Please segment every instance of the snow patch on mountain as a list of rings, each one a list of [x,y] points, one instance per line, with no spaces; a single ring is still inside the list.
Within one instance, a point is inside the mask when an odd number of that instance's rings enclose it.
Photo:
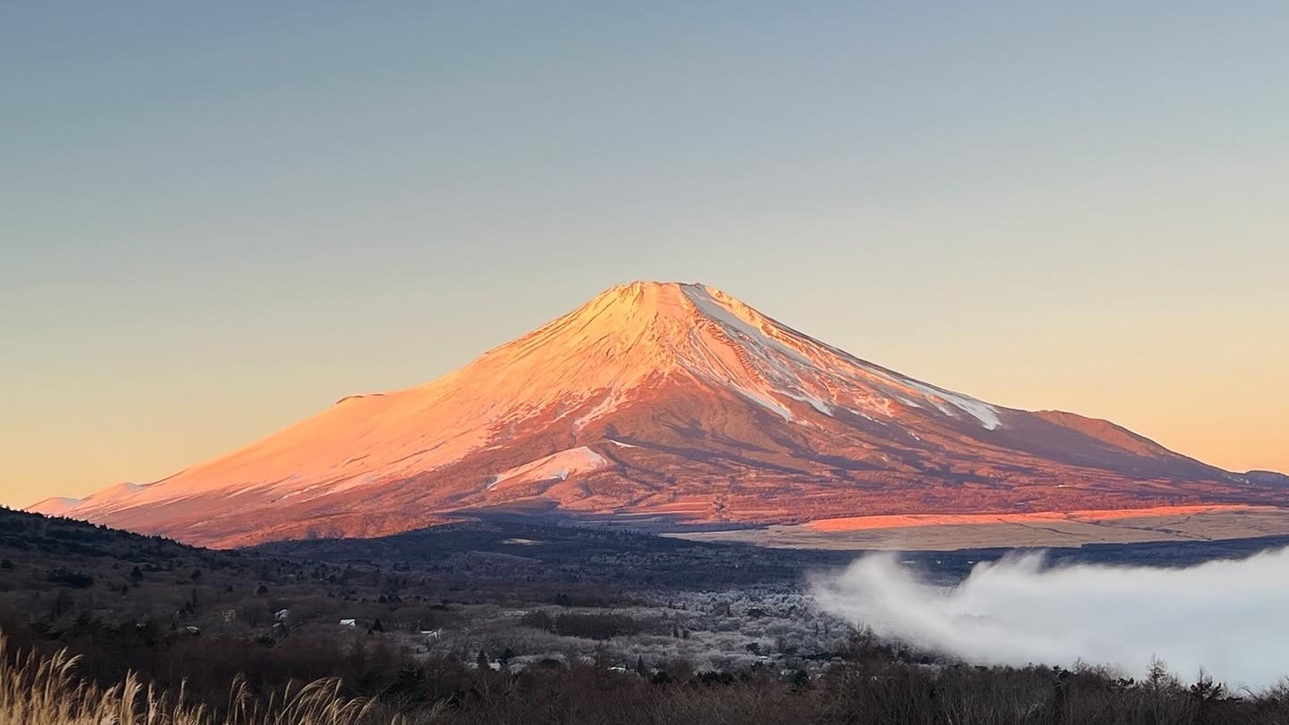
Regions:
[[[994,430],[1001,426],[1001,421],[997,409],[988,404],[971,397],[947,391],[920,383],[912,380],[906,380],[907,384],[923,393],[934,404],[943,412],[950,415],[957,415],[950,410],[937,404],[942,402],[961,410],[977,420],[985,429]]]
[[[624,401],[623,391],[614,388],[608,391],[604,398],[588,412],[574,421],[575,428],[580,431],[588,423],[598,418],[605,416],[617,409]]]
[[[795,400],[809,404],[822,414],[833,416],[833,409],[823,401],[815,396],[804,393],[795,393],[785,391],[783,394]]]
[[[565,480],[572,475],[590,472],[606,467],[610,464],[604,457],[587,447],[583,446],[564,450],[521,466],[515,467],[492,477],[485,486],[485,490],[491,490],[502,484],[514,484],[531,483],[555,480]]]

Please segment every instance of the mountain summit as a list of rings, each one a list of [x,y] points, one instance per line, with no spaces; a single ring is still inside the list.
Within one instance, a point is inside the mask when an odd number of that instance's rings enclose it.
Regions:
[[[378,535],[413,529],[484,511],[586,520],[613,519],[662,530],[696,526],[800,523],[822,518],[890,514],[1056,511],[1272,500],[1280,494],[1268,487],[1186,458],[1111,423],[1060,412],[1033,413],[992,405],[865,362],[785,326],[719,290],[697,284],[637,282],[608,289],[581,307],[441,378],[410,390],[345,397],[328,410],[241,450],[148,485],[118,486],[78,502],[62,500],[48,506],[66,515],[198,544],[232,546],[286,538]]]

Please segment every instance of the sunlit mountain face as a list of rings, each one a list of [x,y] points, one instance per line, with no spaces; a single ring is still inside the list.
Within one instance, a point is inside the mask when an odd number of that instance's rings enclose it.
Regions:
[[[288,538],[380,535],[419,528],[484,511],[576,520],[615,520],[660,531],[704,524],[781,524],[859,516],[1127,509],[1205,504],[1286,503],[1284,481],[1244,477],[1204,465],[1111,423],[1062,412],[1029,412],[998,406],[881,368],[785,326],[721,291],[697,284],[638,282],[609,289],[581,307],[437,380],[408,390],[347,397],[323,412],[240,450],[147,485],[122,484],[80,501],[57,499],[43,505],[65,515],[203,545],[236,546]]]

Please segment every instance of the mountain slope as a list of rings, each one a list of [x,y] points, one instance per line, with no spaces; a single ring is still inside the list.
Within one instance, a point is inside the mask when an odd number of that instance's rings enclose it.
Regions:
[[[664,529],[696,524],[803,522],[814,518],[893,513],[1056,510],[1234,502],[1279,503],[1285,493],[1186,458],[1113,424],[1064,413],[1032,413],[996,406],[895,373],[803,335],[717,290],[698,285],[640,282],[609,289],[574,311],[430,384],[394,393],[355,396],[249,447],[146,486],[121,485],[61,511],[76,517],[208,545],[229,546],[286,538],[378,535],[418,528],[479,509],[507,509],[590,518],[616,518]]]

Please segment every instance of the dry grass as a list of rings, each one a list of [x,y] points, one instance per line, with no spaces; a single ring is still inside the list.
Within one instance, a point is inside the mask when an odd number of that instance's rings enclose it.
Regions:
[[[186,704],[183,689],[173,698],[144,685],[132,674],[115,686],[103,689],[78,679],[73,672],[77,659],[62,652],[47,657],[31,652],[11,652],[4,636],[0,634],[0,725],[354,725],[369,715],[370,703],[362,700],[347,700],[340,695],[339,680],[321,680],[296,688],[290,687],[265,699],[249,697],[244,681],[238,679],[232,683],[227,707],[218,716],[205,706]]]

